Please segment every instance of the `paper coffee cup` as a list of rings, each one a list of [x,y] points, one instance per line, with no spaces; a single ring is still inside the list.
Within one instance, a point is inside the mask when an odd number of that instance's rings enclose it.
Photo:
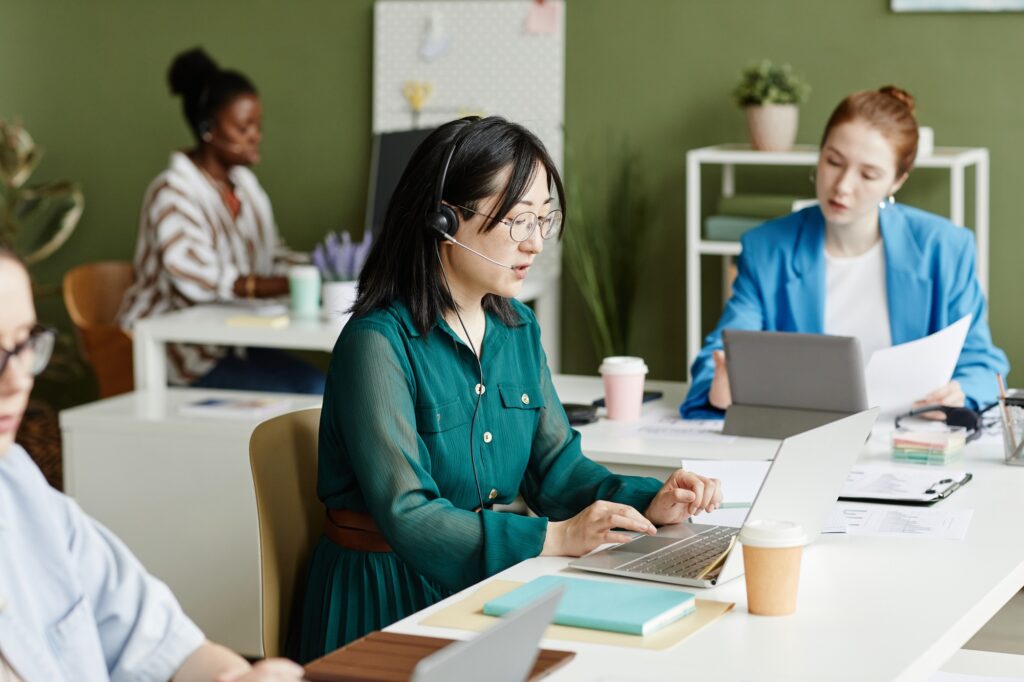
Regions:
[[[918,128],[918,142],[916,156],[922,158],[930,156],[934,153],[934,130],[930,127],[922,126]]]
[[[609,419],[621,421],[634,421],[639,419],[642,405],[644,383],[648,368],[642,358],[627,356],[611,356],[605,358],[598,369],[603,379],[607,415]]]
[[[743,547],[748,610],[752,614],[770,616],[782,616],[794,613],[796,608],[802,550],[807,538],[800,524],[782,521],[753,520],[744,525],[738,538]]]
[[[321,285],[319,272],[315,266],[309,265],[296,265],[289,268],[288,274],[292,314],[297,317],[314,318],[319,315]]]

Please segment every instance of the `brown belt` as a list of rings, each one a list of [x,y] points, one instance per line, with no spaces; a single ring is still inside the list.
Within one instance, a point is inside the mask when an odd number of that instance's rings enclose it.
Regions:
[[[337,545],[350,550],[365,552],[392,552],[393,550],[380,532],[373,518],[368,514],[342,509],[327,509],[324,528],[325,535]]]

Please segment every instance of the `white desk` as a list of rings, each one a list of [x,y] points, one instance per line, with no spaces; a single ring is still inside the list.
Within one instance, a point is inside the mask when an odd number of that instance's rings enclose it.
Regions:
[[[210,303],[138,320],[133,327],[133,358],[136,389],[156,389],[148,394],[157,402],[145,408],[153,415],[159,414],[161,390],[167,385],[166,343],[188,343],[322,351],[330,353],[349,315],[330,320],[291,318],[288,326],[280,328],[228,326],[225,321],[230,317],[249,314],[243,307]],[[533,301],[536,315],[543,331],[542,342],[552,367],[557,367],[560,338],[559,331],[560,297],[557,272],[553,274],[543,271],[527,279],[518,299],[525,301]]]
[[[1018,525],[1024,514],[1024,469],[1004,466],[998,444],[971,445],[963,465],[975,475],[972,482],[941,503],[945,509],[974,509],[974,515],[966,541],[954,541],[825,535],[807,550],[804,557],[797,615],[781,618],[758,617],[747,614],[743,578],[706,590],[696,590],[702,597],[735,602],[737,608],[702,632],[667,652],[655,652],[545,640],[542,646],[579,652],[571,664],[552,675],[551,680],[668,680],[691,679],[736,680],[924,680],[941,666],[1024,585],[1024,545]],[[539,575],[563,571],[595,579],[621,580],[568,570],[566,558],[531,559],[496,575],[495,579],[526,581]],[[418,625],[425,616],[462,597],[458,594],[387,629],[399,632],[458,638],[468,638],[472,633]]]
[[[63,438],[64,488],[89,513],[112,530],[132,549],[149,571],[168,584],[185,609],[210,638],[248,655],[260,653],[260,616],[258,526],[248,450],[249,436],[262,418],[211,418],[182,416],[177,411],[183,403],[211,396],[252,396],[242,392],[201,389],[173,388],[160,391],[158,397],[141,390],[63,411],[59,414]],[[290,401],[292,410],[321,405],[320,396],[274,394]]]
[[[133,357],[136,389],[157,389],[148,395],[159,396],[160,390],[167,385],[166,344],[174,342],[219,345],[263,347],[308,350],[331,351],[349,315],[332,320],[292,318],[288,326],[280,328],[228,326],[225,321],[230,317],[250,314],[243,308],[227,305],[198,305],[193,307],[138,320],[133,327]]]

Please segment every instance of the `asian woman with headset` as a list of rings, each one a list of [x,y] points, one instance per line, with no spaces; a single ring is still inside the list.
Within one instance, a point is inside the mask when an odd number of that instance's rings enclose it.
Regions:
[[[940,330],[969,313],[973,318],[951,382],[922,397],[914,406],[937,405],[978,409],[995,402],[997,393],[996,373],[1005,375],[1009,368],[1005,354],[993,344],[987,320],[986,301],[975,274],[975,246],[971,233],[944,218],[894,202],[894,196],[906,180],[916,157],[918,131],[912,96],[891,86],[855,93],[842,100],[831,116],[824,131],[818,164],[812,176],[819,204],[761,225],[744,235],[733,295],[717,325],[691,367],[691,388],[679,411],[687,418],[720,417],[731,402],[726,359],[722,350],[721,330],[736,329],[832,334],[857,337],[867,357],[873,350],[918,339]]]
[[[564,203],[561,179],[542,143],[525,128],[497,117],[460,119],[437,128],[416,150],[400,180],[362,274],[353,319],[345,326],[332,355],[320,426],[318,492],[328,511],[324,534],[312,557],[302,619],[300,660],[308,660],[399,619],[526,558],[542,555],[581,555],[603,543],[627,540],[618,529],[654,534],[656,525],[675,523],[721,504],[718,481],[680,470],[664,481],[616,475],[586,458],[555,392],[540,341],[540,330],[531,310],[514,299],[545,241],[560,236]],[[494,510],[493,504],[510,504],[520,492],[537,517]]]

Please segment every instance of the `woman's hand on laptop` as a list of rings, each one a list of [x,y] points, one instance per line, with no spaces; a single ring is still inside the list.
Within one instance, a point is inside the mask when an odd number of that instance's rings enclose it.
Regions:
[[[656,525],[667,525],[681,522],[702,511],[711,512],[718,508],[722,501],[721,483],[718,479],[701,476],[680,468],[671,475],[653,499],[643,515]]]
[[[613,530],[620,529],[653,535],[657,532],[655,526],[637,510],[628,505],[606,501],[596,501],[575,516],[565,521],[549,522],[541,555],[554,556],[581,556],[606,543],[623,543],[632,540],[632,536]]]
[[[712,355],[714,362],[714,374],[708,396],[709,403],[714,407],[723,410],[727,409],[730,406],[732,401],[725,355],[724,350],[715,350]]]

